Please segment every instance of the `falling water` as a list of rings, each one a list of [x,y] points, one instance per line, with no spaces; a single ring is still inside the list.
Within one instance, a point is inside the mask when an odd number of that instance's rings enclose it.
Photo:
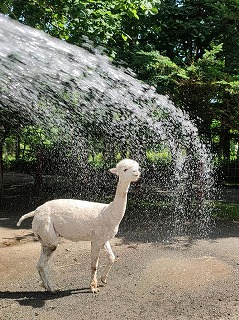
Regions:
[[[26,122],[44,128],[45,134],[55,141],[57,154],[50,164],[52,171],[54,165],[58,160],[57,169],[61,168],[61,175],[70,178],[77,177],[71,195],[80,197],[83,193],[81,186],[87,185],[92,196],[98,187],[102,192],[106,189],[107,174],[98,185],[94,177],[95,171],[86,171],[89,153],[93,153],[96,143],[103,140],[108,153],[108,161],[113,160],[110,156],[117,151],[111,148],[118,148],[119,154],[123,155],[126,149],[126,155],[139,161],[143,172],[140,188],[133,189],[135,194],[130,197],[136,202],[130,205],[121,227],[121,231],[145,241],[157,240],[178,234],[205,235],[210,225],[211,202],[214,188],[213,170],[211,166],[212,160],[207,148],[200,140],[197,129],[184,112],[173,105],[166,96],[156,94],[155,89],[134,78],[131,71],[113,66],[105,55],[90,47],[90,51],[51,37],[42,32],[20,24],[0,15],[0,114],[4,123],[9,117],[19,125]],[[148,165],[146,153],[150,151],[166,153],[165,162]],[[110,181],[110,194],[114,181]],[[91,145],[93,139],[95,144]]]

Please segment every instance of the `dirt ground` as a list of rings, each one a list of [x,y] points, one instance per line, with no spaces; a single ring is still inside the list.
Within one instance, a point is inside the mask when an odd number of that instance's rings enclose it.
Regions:
[[[0,320],[29,320],[36,319],[61,320],[120,319],[181,320],[222,319],[239,320],[239,224],[235,222],[220,222],[212,235],[207,239],[191,239],[184,237],[175,238],[169,242],[159,243],[153,242],[149,243],[130,241],[122,235],[112,241],[112,246],[117,258],[109,278],[108,285],[101,286],[99,294],[93,294],[89,291],[90,273],[90,244],[86,242],[73,243],[62,239],[60,244],[51,261],[51,268],[52,274],[59,289],[59,293],[53,294],[47,292],[40,286],[39,277],[35,267],[41,247],[32,234],[30,227],[30,219],[25,221],[20,229],[15,226],[20,215],[27,212],[20,200],[18,207],[11,199],[12,207],[7,208],[8,214],[3,209],[0,214]],[[103,251],[100,261],[99,275],[106,262]]]

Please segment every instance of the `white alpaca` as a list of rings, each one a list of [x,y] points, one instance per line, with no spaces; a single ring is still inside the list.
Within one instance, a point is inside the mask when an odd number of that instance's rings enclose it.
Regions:
[[[98,292],[97,281],[97,270],[99,258],[99,254],[102,247],[106,250],[109,261],[101,277],[102,282],[106,283],[109,271],[115,260],[115,257],[109,242],[116,234],[120,223],[124,215],[127,202],[127,193],[131,182],[137,181],[140,175],[138,163],[135,160],[125,159],[119,162],[116,167],[110,170],[111,173],[118,175],[119,178],[116,193],[113,202],[108,204],[68,199],[61,199],[49,201],[37,208],[36,210],[22,216],[16,225],[19,226],[23,220],[30,217],[34,217],[32,224],[33,233],[38,237],[41,242],[41,254],[37,266],[38,271],[44,286],[47,290],[54,292],[55,289],[49,275],[48,264],[49,259],[57,247],[60,236],[73,241],[83,241],[87,240],[91,241],[91,266],[92,272],[90,288],[92,292]]]

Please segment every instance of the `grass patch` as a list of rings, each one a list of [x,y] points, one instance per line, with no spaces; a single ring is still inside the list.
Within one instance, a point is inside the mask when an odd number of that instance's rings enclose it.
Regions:
[[[220,202],[216,202],[213,211],[213,215],[220,218],[231,219],[231,220],[235,219],[239,219],[239,204],[235,203]]]
[[[237,203],[221,202],[217,202],[213,204],[212,216],[224,219],[233,220],[239,220],[239,204]],[[173,203],[168,202],[164,201],[141,201],[137,202],[130,200],[132,201],[129,200],[128,204],[128,208],[129,210],[134,209],[141,210],[143,213],[146,209],[146,211],[150,211],[154,212],[155,211],[162,210],[162,212],[168,208],[170,209],[171,206],[173,206]]]

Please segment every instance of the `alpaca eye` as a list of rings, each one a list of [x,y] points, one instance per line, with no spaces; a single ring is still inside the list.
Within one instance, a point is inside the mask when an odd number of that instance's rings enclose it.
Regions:
[[[124,173],[125,172],[129,169],[125,168],[127,169],[124,169]]]

